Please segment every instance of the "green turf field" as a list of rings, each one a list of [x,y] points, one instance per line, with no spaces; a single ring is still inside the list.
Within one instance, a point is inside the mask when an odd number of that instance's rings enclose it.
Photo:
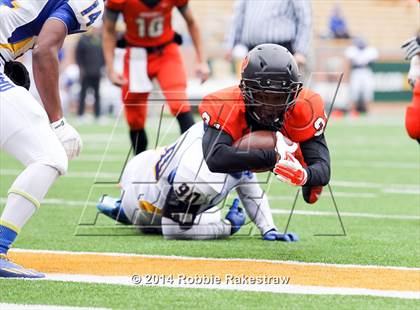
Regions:
[[[68,175],[60,179],[47,195],[45,204],[24,228],[15,245],[16,248],[80,251],[112,252],[227,258],[257,258],[311,262],[416,267],[420,267],[420,153],[418,144],[407,137],[403,124],[403,114],[392,116],[377,116],[330,121],[326,133],[332,159],[332,178],[331,187],[340,212],[344,232],[327,189],[317,205],[308,206],[300,196],[287,230],[299,233],[301,241],[293,244],[263,242],[251,223],[243,227],[239,234],[227,240],[211,241],[164,241],[162,237],[138,235],[134,229],[117,226],[108,219],[99,217],[95,223],[96,211],[94,205],[101,194],[118,195],[118,190],[115,186],[129,150],[129,141],[125,126],[119,123],[105,126],[85,125],[78,127],[84,141],[84,149],[81,157],[70,163]],[[278,308],[282,307],[323,309],[328,307],[339,308],[414,308],[418,301],[375,297],[296,295],[213,290],[146,287],[131,287],[55,282],[33,282],[14,280],[0,280],[0,302],[124,308],[137,308],[146,303],[148,309],[162,308],[170,301],[175,309],[190,306],[205,308]],[[287,224],[296,189],[277,182],[263,173],[260,180],[268,190],[276,224],[283,231]],[[18,162],[5,154],[0,152],[0,188],[1,210],[4,206],[7,190],[22,167]],[[156,136],[158,120],[149,118],[149,147],[166,145],[178,136],[177,128],[171,119],[165,118],[158,142]],[[317,213],[310,216],[309,211]],[[235,197],[230,196],[228,203]]]

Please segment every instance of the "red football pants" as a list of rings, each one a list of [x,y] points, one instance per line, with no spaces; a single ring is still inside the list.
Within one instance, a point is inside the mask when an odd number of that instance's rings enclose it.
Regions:
[[[176,115],[190,111],[190,107],[186,93],[187,78],[182,58],[180,53],[179,46],[175,43],[171,43],[163,48],[162,52],[149,53],[147,57],[148,64],[147,65],[148,75],[150,79],[157,78],[165,98],[169,106],[172,115]],[[143,129],[145,125],[147,113],[147,102],[149,93],[129,93],[129,85],[125,85],[122,89],[122,96],[124,104],[125,115],[130,129],[135,130]],[[130,49],[127,47],[124,59],[124,76],[129,82]]]

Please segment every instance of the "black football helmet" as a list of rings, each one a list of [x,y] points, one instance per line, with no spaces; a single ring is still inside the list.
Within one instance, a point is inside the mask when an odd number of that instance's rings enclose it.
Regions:
[[[300,81],[300,77],[297,65],[292,54],[285,48],[276,44],[261,44],[252,49],[243,61],[241,75],[240,88],[244,99],[247,112],[258,124],[277,130],[281,129],[283,125],[285,113],[294,106],[297,97],[303,85]]]

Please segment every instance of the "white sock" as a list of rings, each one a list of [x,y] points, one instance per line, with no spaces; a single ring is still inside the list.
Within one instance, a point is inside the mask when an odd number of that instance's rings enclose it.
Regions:
[[[55,181],[59,175],[58,171],[54,168],[40,163],[29,164],[16,179],[11,187],[3,213],[0,220],[8,223],[21,230],[23,226],[35,212],[37,208],[37,204],[41,203],[48,190]]]

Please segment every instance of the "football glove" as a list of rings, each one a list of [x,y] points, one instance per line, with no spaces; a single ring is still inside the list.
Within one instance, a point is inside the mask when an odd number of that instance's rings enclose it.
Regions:
[[[401,46],[405,53],[405,58],[406,60],[410,60],[416,55],[419,53],[420,53],[420,36],[415,37],[411,38]]]
[[[280,159],[285,159],[286,157],[286,153],[288,152],[293,154],[297,150],[298,146],[295,142],[293,142],[286,137],[280,132],[278,132],[280,131],[276,132],[276,145],[275,150],[278,154]]]
[[[282,234],[277,231],[278,230],[272,229],[271,229],[263,235],[263,240],[270,241],[276,241],[291,242],[295,242],[299,241],[299,239],[298,235],[294,233],[290,233]]]
[[[55,122],[51,123],[51,127],[55,133],[62,144],[65,150],[69,160],[73,159],[74,157],[78,156],[82,148],[82,141],[80,136],[76,130],[71,125],[67,123],[64,117],[59,120]]]
[[[419,55],[415,55],[415,56],[411,58],[410,64],[410,68],[408,74],[408,81],[410,85],[414,88],[415,84],[417,79],[420,78],[420,57]]]
[[[231,235],[232,235],[238,231],[245,222],[246,216],[242,208],[239,208],[239,199],[235,198],[225,218],[227,220],[231,223]]]
[[[305,169],[293,155],[289,153],[286,153],[286,159],[280,159],[276,164],[273,171],[276,175],[277,179],[290,185],[297,186],[301,186],[305,184],[307,180],[307,173]]]

